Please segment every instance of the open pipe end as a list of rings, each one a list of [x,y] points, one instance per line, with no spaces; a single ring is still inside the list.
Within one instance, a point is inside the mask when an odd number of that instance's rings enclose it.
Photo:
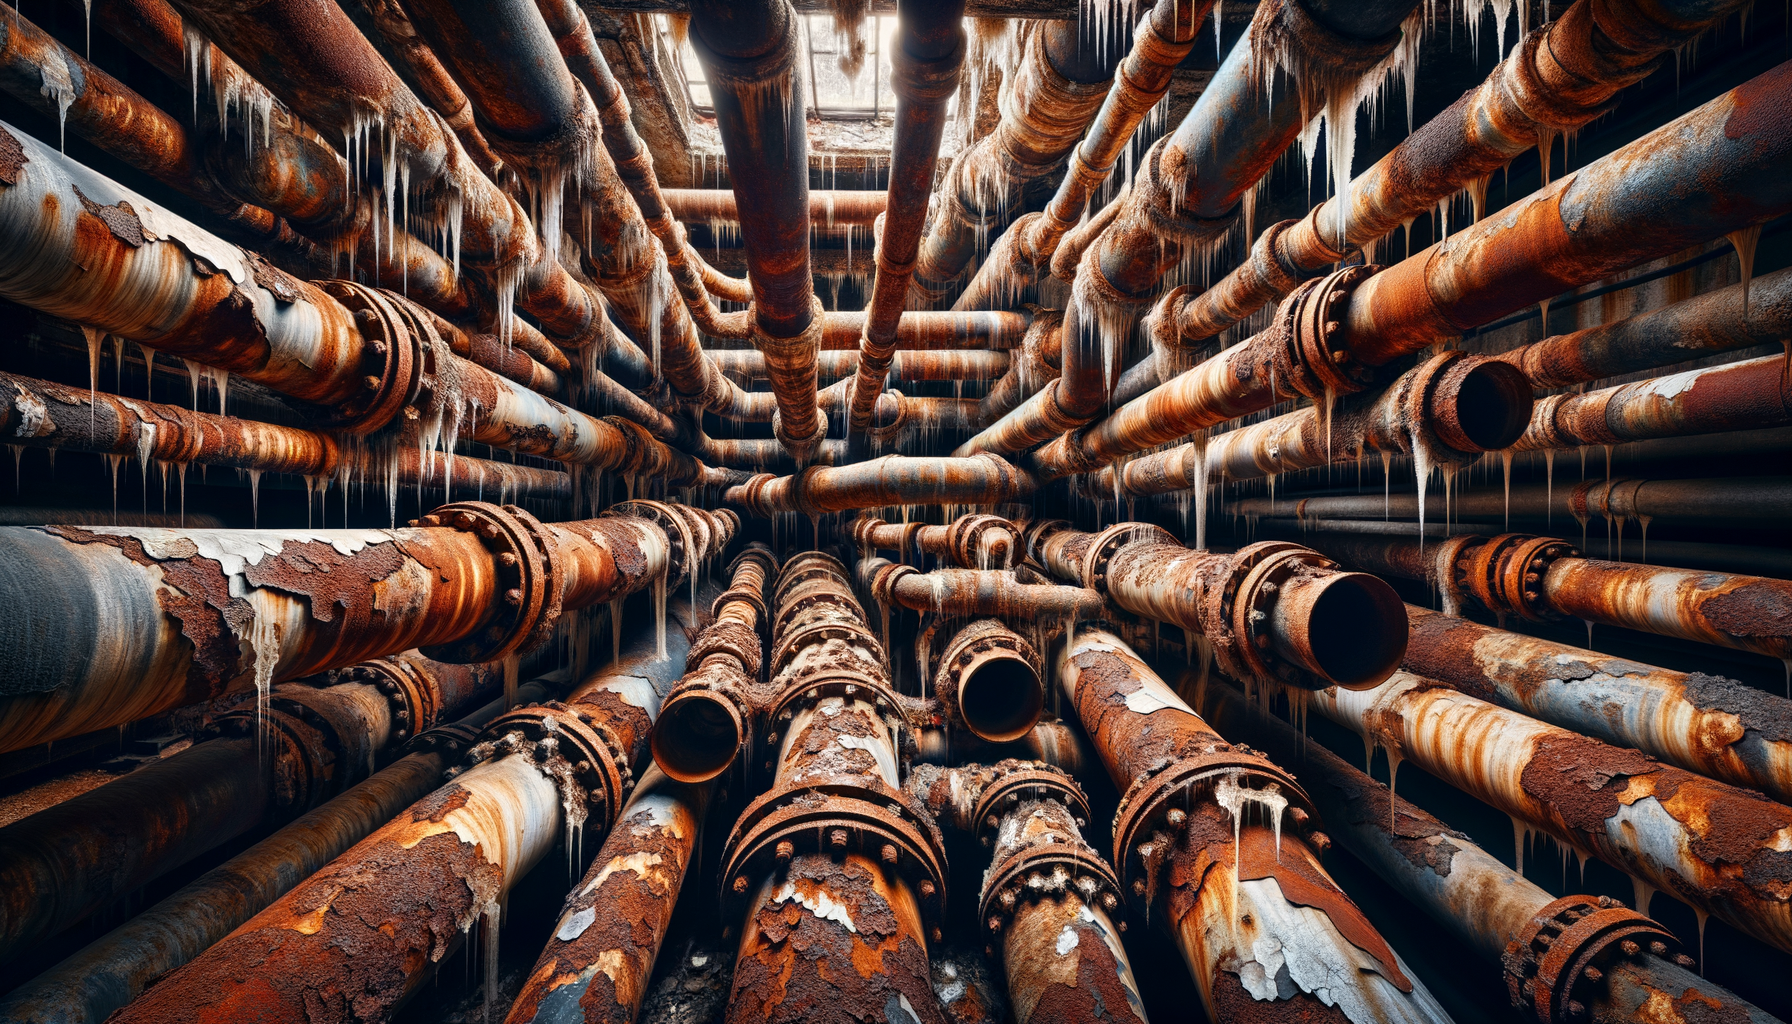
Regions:
[[[717,693],[699,690],[674,695],[663,707],[651,733],[650,746],[655,763],[669,777],[683,783],[700,783],[718,777],[729,769],[744,746],[747,734],[744,720],[734,702]]]
[[[1532,384],[1522,371],[1510,363],[1481,359],[1464,359],[1448,371],[1433,396],[1432,421],[1439,436],[1447,445],[1461,452],[1476,453],[1503,449],[1515,443],[1524,433],[1530,422],[1534,401]]]
[[[1013,651],[996,650],[978,654],[972,662],[957,673],[957,703],[965,726],[976,736],[988,742],[1003,743],[1020,739],[1032,730],[1042,712],[1044,700],[1043,682],[1036,665]]]
[[[1396,592],[1379,577],[1356,571],[1290,579],[1283,587],[1273,613],[1276,621],[1273,636],[1278,653],[1301,665],[1329,683],[1351,690],[1370,689],[1387,679],[1399,667],[1407,645],[1408,627],[1406,607]]]

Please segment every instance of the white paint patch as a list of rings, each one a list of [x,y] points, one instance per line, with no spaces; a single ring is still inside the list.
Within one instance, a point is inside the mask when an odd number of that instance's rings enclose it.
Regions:
[[[265,557],[278,554],[286,543],[326,543],[345,556],[350,556],[370,545],[392,541],[395,537],[388,531],[364,530],[293,531],[230,530],[180,530],[153,528],[89,527],[91,533],[131,537],[138,540],[150,557],[158,559],[191,557],[196,554],[218,562],[225,574],[234,576],[250,565],[256,565]]]
[[[619,871],[631,871],[643,878],[647,878],[647,869],[663,863],[660,854],[640,851],[625,856],[614,858],[581,890],[582,894],[588,894],[599,888],[608,877]]]
[[[1078,946],[1079,941],[1076,929],[1070,925],[1065,925],[1061,931],[1055,945],[1056,953],[1060,956],[1065,955]]]
[[[857,928],[844,904],[833,901],[825,890],[821,891],[812,899],[799,893],[793,882],[787,882],[773,898],[772,903],[796,901],[815,916],[823,920],[831,920],[842,925],[850,932],[856,934]]]
[[[596,907],[590,907],[565,916],[555,934],[555,938],[560,941],[569,942],[577,939],[595,922]]]

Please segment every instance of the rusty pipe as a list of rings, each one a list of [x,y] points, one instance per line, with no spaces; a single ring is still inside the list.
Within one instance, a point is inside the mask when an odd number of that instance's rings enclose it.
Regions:
[[[765,584],[777,573],[778,561],[770,550],[758,545],[747,548],[733,563],[730,586],[713,604],[715,621],[693,645],[685,676],[669,695],[651,734],[654,763],[670,778],[683,784],[706,783],[726,772],[747,747],[767,710],[758,683],[765,656],[760,633],[766,622]]]
[[[910,0],[899,5],[898,29],[892,53],[892,91],[897,94],[886,209],[875,231],[875,270],[866,307],[865,331],[861,339],[855,378],[850,386],[847,437],[860,451],[893,362],[900,322],[907,304],[935,181],[935,171],[948,103],[957,92],[967,44],[961,0]]]
[[[1399,673],[1373,691],[1320,691],[1312,700],[1322,713],[1388,750],[1391,758],[1408,761],[1585,855],[1599,858],[1631,876],[1782,950],[1792,947],[1792,913],[1783,896],[1792,877],[1776,837],[1792,824],[1792,810],[1753,792],[1713,781],[1504,709],[1408,673]]]
[[[829,227],[846,225],[869,226],[886,210],[889,192],[868,190],[829,190],[811,189],[809,202],[811,222]],[[662,200],[671,214],[680,221],[696,223],[715,222],[739,222],[735,193],[731,189],[669,188],[660,190]]]
[[[1792,795],[1792,739],[1778,723],[1792,718],[1787,700],[1719,676],[1660,668],[1499,629],[1407,605],[1411,631],[1403,666],[1409,671],[1500,706],[1619,746],[1636,749],[1702,776],[1761,791],[1782,802]]]
[[[474,733],[506,707],[501,698],[441,728],[423,731],[405,756],[194,881],[0,1000],[0,1011],[9,1020],[39,1024],[97,1024],[141,994],[154,981],[192,959],[440,783],[443,771],[461,754]],[[518,689],[525,700],[547,699],[552,692],[538,680]],[[447,700],[450,715],[467,709],[466,700]],[[493,686],[498,683],[496,666],[480,666]],[[427,663],[434,670],[465,668]],[[388,670],[377,663],[368,663],[376,674]]]
[[[1117,458],[1302,394],[1315,399],[1360,390],[1368,370],[1510,312],[1635,264],[1772,218],[1792,208],[1792,186],[1773,170],[1792,154],[1792,131],[1783,131],[1779,115],[1792,108],[1792,64],[1783,64],[1489,218],[1381,272],[1356,266],[1310,282],[1284,300],[1274,326],[1124,405],[1100,423],[1054,441],[1034,457],[1035,468],[1046,478],[1093,470]],[[1698,180],[1698,191],[1682,194],[1674,183]]]
[[[1091,627],[1070,638],[1059,655],[1058,678],[1117,788],[1124,794],[1116,816],[1114,866],[1132,908],[1167,926],[1197,985],[1210,1020],[1260,1019],[1309,1020],[1445,1021],[1449,1018],[1371,924],[1328,876],[1314,853],[1330,842],[1315,830],[1312,801],[1292,776],[1256,752],[1226,743],[1114,633]]]
[[[1087,772],[1096,770],[1094,754],[1079,728],[1061,720],[1048,719],[1037,722],[1029,733],[1017,740],[1001,744],[990,744],[962,730],[943,727],[923,727],[915,732],[914,764],[954,765],[979,762],[990,763],[1008,758],[1042,762],[1059,769],[1078,779],[1085,779]]]
[[[950,719],[968,729],[974,735],[990,743],[1012,742],[1030,733],[1044,707],[1043,663],[1033,645],[998,619],[986,618],[966,622],[946,640],[937,660],[933,689]]]
[[[973,513],[959,517],[948,524],[935,526],[921,523],[891,524],[875,518],[862,516],[853,522],[852,537],[862,551],[896,550],[905,561],[910,551],[934,555],[942,561],[965,569],[1010,569],[1025,555],[1019,550],[1023,530],[1019,525],[997,516]]]
[[[912,770],[904,787],[939,820],[976,837],[993,851],[981,887],[978,919],[989,932],[990,951],[1000,950],[1016,1023],[1109,1020],[1117,1024],[1144,1024],[1144,1009],[1121,936],[1126,924],[1115,919],[1121,909],[1119,885],[1112,869],[1081,834],[1090,817],[1086,796],[1068,774],[1038,762],[1005,760],[992,765],[968,764],[946,769],[927,764]]]
[[[346,8],[372,40],[374,35],[395,69],[400,71],[424,101],[443,118],[482,173],[496,180],[503,162],[493,151],[476,123],[473,110],[465,93],[451,76],[439,57],[422,38],[399,0],[358,0]]]
[[[1703,1006],[1761,1024],[1773,1019],[1728,991],[1691,973],[1694,962],[1663,927],[1610,898],[1572,895],[1557,899],[1487,853],[1472,841],[1317,744],[1303,742],[1297,732],[1250,707],[1241,694],[1227,685],[1209,685],[1203,690],[1202,713],[1228,734],[1259,744],[1267,753],[1309,767],[1307,788],[1332,835],[1392,887],[1481,955],[1490,968],[1499,963],[1513,1007],[1538,1024],[1565,1024],[1580,1019],[1641,1022],[1652,1019],[1654,1006]]]
[[[989,381],[1001,377],[1010,368],[1010,354],[1006,351],[973,349],[894,351],[888,377],[893,380],[952,381]],[[712,350],[708,354],[718,368],[743,383],[755,379],[767,379],[767,372],[763,354],[753,350]],[[829,383],[854,376],[860,361],[857,351],[824,350],[818,354],[818,378]]]
[[[1525,433],[1512,446],[1515,451],[1574,448],[1585,445],[1611,445],[1635,440],[1777,426],[1792,423],[1792,381],[1788,380],[1785,357],[1774,355],[1674,374],[1579,394],[1554,395],[1539,400]]]
[[[1210,0],[1160,0],[1133,30],[1131,48],[1117,67],[1113,83],[1082,140],[1072,152],[1063,178],[1043,211],[1023,216],[1003,233],[953,306],[955,310],[998,308],[1010,305],[1017,291],[1038,274],[1038,268],[1051,266],[1062,239],[1081,222],[1091,197],[1106,182],[1135,131],[1171,85],[1174,70],[1188,54],[1212,5]]]
[[[587,680],[562,702],[516,708],[491,720],[444,785],[415,803],[198,957],[164,979],[113,1019],[124,1022],[241,1020],[244,1014],[295,1020],[321,1013],[384,1020],[429,977],[435,964],[471,935],[476,923],[496,929],[506,892],[565,835],[575,848],[582,833],[604,834],[614,824],[633,782],[627,767],[645,756],[646,724],[673,662],[659,659],[654,637],[644,632],[619,660]],[[496,961],[487,962],[487,991],[495,989]],[[250,975],[239,968],[249,954],[259,967]]]
[[[824,553],[807,552],[786,562],[773,589],[771,677],[776,699],[768,714],[766,769],[776,771],[770,790],[747,806],[729,836],[722,859],[723,919],[743,921],[728,1013],[730,1022],[811,1020],[817,1006],[849,1006],[867,1022],[945,1024],[929,979],[928,942],[937,941],[946,885],[943,838],[931,817],[903,797],[897,768],[898,736],[906,724],[901,698],[890,689],[882,651],[853,595],[846,568]]]
[[[1013,311],[976,311],[970,312],[910,311],[905,313],[897,327],[896,346],[898,350],[927,350],[973,348],[993,351],[1018,348],[1032,321],[1030,313]],[[824,351],[844,350],[856,353],[866,326],[866,314],[861,311],[828,311],[823,316],[821,347]]]
[[[981,454],[966,458],[886,456],[848,466],[829,467],[813,466],[794,476],[757,475],[743,485],[729,488],[723,499],[762,517],[785,512],[819,513],[902,504],[996,504],[1013,501],[1033,492],[1032,479],[998,456]]]
[[[991,616],[1021,618],[1089,620],[1100,618],[1107,608],[1101,594],[1087,588],[1022,582],[1010,570],[938,569],[928,573],[879,558],[863,558],[856,568],[861,585],[872,592],[881,604],[949,616]]]
[[[1407,633],[1403,606],[1392,589],[1372,575],[1339,571],[1335,563],[1309,548],[1283,542],[1257,542],[1229,555],[1192,551],[1161,527],[1124,522],[1094,535],[1077,531],[1058,521],[1043,521],[1028,529],[1027,548],[1054,575],[1100,592],[1118,607],[1149,619],[1172,623],[1210,643],[1222,667],[1237,678],[1269,681],[1309,690],[1335,684],[1355,689],[1375,686],[1398,666]]]

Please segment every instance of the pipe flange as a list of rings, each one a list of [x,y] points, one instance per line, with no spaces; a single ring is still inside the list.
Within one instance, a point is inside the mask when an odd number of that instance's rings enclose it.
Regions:
[[[1344,307],[1355,288],[1382,268],[1377,266],[1353,266],[1304,283],[1284,300],[1277,313],[1276,333],[1281,343],[1275,355],[1276,371],[1285,386],[1319,403],[1329,394],[1333,397],[1362,391],[1373,383],[1373,369],[1353,359],[1347,346],[1343,326]]]
[[[771,635],[782,637],[793,621],[798,618],[807,610],[819,604],[834,604],[850,612],[861,625],[869,621],[850,586],[830,574],[805,579],[802,584],[775,596],[772,604],[777,608],[770,621]],[[779,646],[785,646],[781,640]]]
[[[844,589],[850,577],[847,567],[837,558],[821,550],[808,550],[789,557],[773,584],[772,593],[773,606],[781,606],[786,593],[797,585],[815,579],[825,577],[835,579]]]
[[[1447,538],[1438,544],[1432,565],[1430,583],[1439,591],[1446,613],[1459,615],[1474,553],[1470,549],[1484,542],[1486,538],[1475,534],[1464,534]]]
[[[731,577],[735,567],[745,560],[757,560],[761,565],[763,578],[758,586],[732,585],[715,598],[710,609],[712,617],[719,616],[724,605],[735,602],[748,604],[754,608],[758,634],[770,630],[770,606],[764,594],[764,581],[775,577],[778,567],[777,556],[760,542],[752,542],[731,563],[728,570]]]
[[[1486,608],[1497,615],[1517,614],[1534,621],[1548,621],[1560,618],[1553,610],[1543,590],[1542,584],[1552,563],[1561,558],[1578,556],[1579,552],[1562,539],[1510,533],[1489,538],[1457,560],[1458,587],[1464,587]]]
[[[346,752],[333,724],[315,709],[293,698],[295,694],[314,689],[303,685],[274,688],[261,709],[253,701],[219,715],[210,727],[218,735],[255,736],[264,764],[271,765],[272,793],[275,805],[282,809],[309,809],[338,788],[330,785]]]
[[[1008,519],[988,514],[969,514],[957,518],[948,528],[947,537],[953,560],[961,567],[972,569],[1011,569],[1017,559],[1015,549],[1019,540],[1018,531]],[[998,554],[999,558],[993,559],[989,556]]]
[[[1241,788],[1263,791],[1273,787],[1286,801],[1286,810],[1303,833],[1317,827],[1318,815],[1310,797],[1292,776],[1249,746],[1218,743],[1197,754],[1181,758],[1138,778],[1121,797],[1114,820],[1115,850],[1114,860],[1125,892],[1139,899],[1141,910],[1148,904],[1159,851],[1154,844],[1159,833],[1175,836],[1185,825],[1187,807],[1193,806],[1196,787],[1213,787],[1226,778]]]
[[[1024,662],[1042,683],[1045,677],[1042,660],[1033,644],[998,618],[978,617],[969,620],[958,618],[940,620],[935,636],[950,629],[949,639],[939,654],[936,667],[929,673],[929,666],[919,666],[922,672],[932,676],[934,695],[944,707],[949,720],[969,727],[959,701],[959,692],[964,673],[984,655],[1006,653]]]
[[[1236,676],[1241,679],[1273,680],[1283,684],[1309,690],[1323,689],[1334,684],[1302,666],[1281,657],[1274,651],[1270,625],[1274,606],[1285,583],[1298,572],[1308,568],[1337,569],[1337,564],[1309,548],[1291,544],[1279,545],[1276,551],[1253,552],[1249,570],[1238,584],[1230,626],[1237,641],[1232,650],[1252,673]],[[1240,566],[1235,563],[1232,578],[1236,579]]]
[[[1078,785],[1068,774],[1057,768],[1038,762],[1032,766],[1006,772],[984,789],[973,814],[975,835],[984,846],[993,846],[1003,814],[1024,799],[1054,799],[1068,807],[1079,828],[1085,827],[1090,817],[1090,809],[1086,796]]]
[[[1185,545],[1167,530],[1152,524],[1127,522],[1115,524],[1095,535],[1086,548],[1081,569],[1083,585],[1106,596],[1108,592],[1107,583],[1107,571],[1112,558],[1122,547],[1134,544],[1160,544],[1181,548]]]
[[[771,424],[773,436],[786,450],[800,467],[813,461],[826,437],[830,427],[828,412],[818,407],[816,411],[817,426],[809,437],[794,437],[787,431],[780,410],[773,409]],[[795,500],[801,510],[811,511],[801,497],[801,482],[804,474],[798,473],[796,477],[797,486]]]
[[[434,727],[439,719],[441,694],[439,686],[423,666],[402,654],[369,660],[332,673],[337,682],[358,682],[373,686],[384,696],[390,706],[393,719],[393,739],[401,740]]]
[[[891,90],[901,99],[914,104],[942,104],[956,94],[959,88],[967,44],[966,34],[960,24],[952,30],[952,51],[931,60],[914,59],[901,45],[895,47],[892,56]]]
[[[1033,522],[1024,529],[1023,538],[1025,557],[1030,561],[1039,562],[1042,557],[1041,552],[1044,543],[1051,535],[1073,527],[1070,522],[1059,519],[1046,519]]]
[[[861,782],[823,782],[792,790],[774,791],[760,796],[742,813],[725,846],[720,876],[723,920],[738,920],[745,912],[745,901],[764,878],[781,876],[794,856],[815,854],[838,857],[854,852],[873,860],[909,884],[928,923],[938,923],[944,915],[948,877],[943,837],[933,820],[900,791],[868,788]]]
[[[1580,1024],[1591,1019],[1587,1008],[1601,990],[1600,981],[1614,962],[1641,957],[1645,950],[1658,957],[1671,958],[1682,966],[1692,966],[1692,959],[1680,953],[1678,940],[1658,923],[1608,897],[1568,896],[1553,901],[1540,910],[1507,945],[1501,959],[1512,1007],[1528,1013],[1538,1024]]]
[[[740,663],[745,674],[753,679],[758,677],[763,662],[762,644],[758,632],[743,623],[723,621],[714,623],[703,630],[692,644],[686,660],[686,673],[695,671],[708,656],[719,654],[731,657]]]
[[[870,582],[870,588],[875,600],[886,607],[896,607],[898,603],[895,596],[895,591],[901,580],[911,575],[920,575],[920,570],[916,567],[901,563],[889,563],[879,568]]]
[[[635,782],[626,750],[603,722],[587,711],[555,701],[505,711],[486,725],[466,756],[471,764],[506,753],[527,755],[561,788],[563,800],[583,797],[589,815],[602,822],[605,829],[614,824]]]
[[[772,723],[767,739],[768,745],[775,746],[783,729],[787,727],[797,712],[813,706],[831,697],[872,704],[889,728],[896,729],[907,723],[900,696],[869,667],[862,669],[836,667],[821,670],[789,682],[780,693],[770,709],[767,720]]]
[[[888,664],[882,645],[866,626],[857,621],[837,620],[812,623],[797,629],[778,628],[772,633],[779,638],[773,649],[769,663],[769,676],[776,679],[805,649],[834,640],[839,640],[851,645],[864,647],[875,662],[881,664]]]
[[[380,291],[345,280],[321,281],[320,287],[350,312],[364,344],[361,350],[362,391],[337,407],[340,415],[335,428],[359,435],[373,434],[391,422],[406,405],[418,398],[423,346],[434,329],[417,330]]]
[[[873,423],[865,427],[862,432],[866,438],[881,444],[895,440],[908,425],[909,415],[909,405],[905,400],[902,392],[893,388],[885,388],[880,398],[887,396],[891,398],[896,408],[896,414],[890,423],[876,426],[875,406],[873,410]]]
[[[763,518],[773,518],[781,509],[768,507],[763,501],[763,490],[779,479],[774,473],[759,473],[751,476],[740,487],[745,493],[740,503],[746,506],[751,513]]]
[[[668,538],[669,552],[666,583],[668,588],[683,579],[687,573],[694,570],[699,548],[690,523],[669,504],[648,500],[629,500],[613,506],[601,513],[600,518],[636,518],[659,526]]]
[[[1054,898],[1067,889],[1074,890],[1079,898],[1118,919],[1124,905],[1120,884],[1110,865],[1085,841],[1031,845],[998,865],[992,864],[987,875],[978,916],[993,933],[1003,930],[1018,907],[1038,900]],[[989,950],[999,958],[1003,945],[993,943]],[[1123,932],[1126,928],[1125,920],[1116,920],[1116,927]]]
[[[473,663],[494,661],[538,647],[547,640],[559,618],[562,607],[564,580],[553,559],[556,546],[548,528],[520,506],[464,502],[441,506],[416,522],[423,527],[448,527],[477,535],[494,555],[497,594],[501,595],[493,621],[483,631],[456,641],[421,649],[425,657],[449,663]]]
[[[1135,173],[1132,187],[1139,201],[1134,208],[1143,210],[1149,223],[1160,238],[1174,240],[1186,246],[1195,247],[1218,237],[1234,226],[1235,217],[1202,218],[1185,212],[1180,202],[1182,189],[1164,186],[1165,170],[1162,165],[1167,158],[1179,165],[1168,169],[1170,180],[1188,180],[1187,156],[1181,149],[1168,145],[1172,135],[1166,134],[1153,143],[1142,159],[1139,173]],[[1136,303],[1148,300],[1148,296],[1122,296],[1123,301]],[[1086,257],[1081,264],[1087,266],[1092,262]],[[1086,276],[1079,268],[1078,278]]]
[[[1406,439],[1409,445],[1420,446],[1434,464],[1441,462],[1459,463],[1472,461],[1481,454],[1446,440],[1436,429],[1438,417],[1433,415],[1435,393],[1447,374],[1465,360],[1474,359],[1461,349],[1452,349],[1437,354],[1419,363],[1411,372],[1401,375],[1398,382],[1402,426],[1406,428]],[[1455,439],[1469,444],[1466,438]]]
[[[441,755],[447,762],[459,761],[478,740],[479,729],[471,725],[456,723],[448,723],[420,732],[399,748],[397,753],[400,757],[414,754],[433,753]]]

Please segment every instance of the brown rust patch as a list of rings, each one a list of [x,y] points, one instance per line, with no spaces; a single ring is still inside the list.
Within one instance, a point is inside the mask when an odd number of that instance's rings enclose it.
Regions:
[[[0,126],[0,181],[10,186],[17,184],[20,171],[28,161],[21,143],[4,126]]]
[[[1534,745],[1532,755],[1521,774],[1520,784],[1527,795],[1554,810],[1568,827],[1577,831],[1603,835],[1607,818],[1616,814],[1630,778],[1660,774],[1665,766],[1638,751],[1614,747],[1580,736],[1560,734],[1545,737]],[[1656,785],[1654,795],[1665,801],[1673,791]]]
[[[311,616],[321,622],[334,622],[337,608],[347,610],[371,605],[372,590],[369,585],[390,577],[404,566],[406,559],[396,544],[385,542],[372,544],[351,555],[344,555],[326,542],[288,542],[283,545],[281,551],[244,567],[243,575],[251,584],[309,599]]]
[[[1683,691],[1687,700],[1700,710],[1734,715],[1740,720],[1747,731],[1756,733],[1767,742],[1792,742],[1792,703],[1736,680],[1694,672],[1683,679]]]
[[[296,302],[303,297],[303,288],[298,280],[268,262],[259,253],[249,253],[249,260],[254,281],[273,295],[278,302],[289,304]]]
[[[1315,997],[1296,988],[1290,997],[1259,1001],[1244,989],[1234,973],[1222,967],[1216,970],[1212,985],[1211,1019],[1232,1024],[1350,1024],[1349,1019],[1339,1007],[1327,1005]]]
[[[571,706],[575,712],[589,712],[594,720],[612,733],[621,745],[630,765],[642,764],[648,755],[648,742],[652,727],[652,722],[646,710],[630,703],[617,691],[605,688],[593,690],[581,695]]]
[[[1700,613],[1713,627],[1733,637],[1746,638],[1775,638],[1784,642],[1792,638],[1792,583],[1774,580],[1756,580],[1735,587],[1700,604]]]
[[[1792,89],[1792,65],[1782,64],[1743,84],[1732,92],[1733,109],[1723,124],[1726,138],[1736,140],[1752,137],[1758,140],[1757,147],[1769,145],[1773,139],[1782,139],[1792,132],[1792,110],[1782,100],[1788,89]]]
[[[1144,1021],[1121,979],[1122,966],[1107,943],[1100,928],[1078,919],[1067,927],[1077,933],[1075,974],[1072,983],[1049,983],[1044,985],[1030,1015],[1018,1024],[1073,1022],[1079,1024],[1106,1021],[1122,1024]],[[1034,958],[1052,957],[1054,949],[1033,950]],[[1016,951],[1010,950],[1010,973],[1016,970],[1012,960]]]
[[[115,205],[108,206],[99,204],[84,194],[78,186],[73,186],[74,193],[87,212],[101,221],[115,238],[134,248],[142,247],[148,240],[145,235],[138,216],[127,200],[121,200]]]

